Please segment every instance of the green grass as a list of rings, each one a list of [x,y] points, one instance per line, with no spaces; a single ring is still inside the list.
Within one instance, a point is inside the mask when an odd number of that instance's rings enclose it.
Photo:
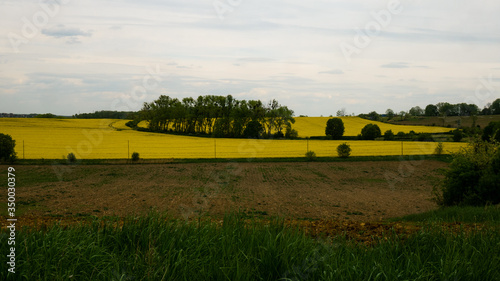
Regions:
[[[500,205],[496,206],[477,207],[469,206],[461,207],[457,206],[440,208],[440,209],[423,213],[410,215],[400,218],[396,218],[392,220],[419,222],[446,222],[453,223],[457,222],[468,223],[486,223],[500,225]]]
[[[215,158],[183,159],[141,159],[141,165],[146,164],[159,164],[194,163],[246,163],[251,162],[258,163],[303,162],[310,162],[306,157],[271,157],[267,158]],[[347,158],[333,157],[316,157],[315,162],[353,162],[376,161],[399,161],[422,160],[436,160],[449,163],[452,159],[451,155],[444,154],[442,155],[434,155],[390,156],[351,156]],[[12,164],[0,163],[6,167],[10,166],[27,165],[52,165],[53,167],[79,165],[117,165],[132,164],[132,162],[124,159],[80,159],[74,164],[68,164],[66,160],[56,159],[21,159]]]
[[[113,219],[104,222],[96,219],[90,224],[64,228],[55,226],[45,230],[18,230],[16,238],[17,256],[16,275],[8,274],[5,261],[0,267],[0,280],[251,280],[498,280],[500,264],[498,249],[500,238],[498,231],[485,230],[468,234],[444,232],[438,228],[424,230],[405,239],[390,234],[387,240],[381,239],[379,243],[371,247],[355,244],[339,236],[329,243],[310,238],[293,229],[285,228],[280,219],[275,219],[267,226],[260,223],[245,225],[238,214],[227,215],[221,228],[209,222],[188,223],[169,219],[157,213],[152,213],[147,216],[126,219],[122,228],[112,227]],[[7,253],[7,232],[3,229],[0,233],[0,252]]]

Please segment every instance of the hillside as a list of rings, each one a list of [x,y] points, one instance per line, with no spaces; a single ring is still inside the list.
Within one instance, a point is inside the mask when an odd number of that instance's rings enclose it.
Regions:
[[[381,122],[372,121],[358,117],[341,117],[344,123],[345,131],[344,136],[356,136],[361,133],[362,128],[369,123],[377,124],[383,133],[388,130],[392,130],[394,134],[395,134],[401,131],[407,133],[408,133],[412,130],[418,133],[439,133],[448,132],[453,129],[443,127],[427,126],[394,125]],[[300,137],[320,136],[324,136],[326,124],[328,119],[333,117],[295,117],[296,122],[292,127],[297,130]]]

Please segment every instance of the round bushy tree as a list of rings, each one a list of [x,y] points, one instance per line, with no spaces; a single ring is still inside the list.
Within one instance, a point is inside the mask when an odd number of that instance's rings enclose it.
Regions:
[[[0,161],[8,161],[12,162],[16,160],[15,144],[15,140],[13,140],[11,136],[7,134],[4,134],[0,133]]]
[[[352,150],[348,144],[346,143],[341,143],[337,148],[337,152],[339,157],[344,158],[345,158],[349,157]]]
[[[381,137],[381,131],[378,125],[370,123],[371,124],[367,124],[361,131],[361,135],[362,139],[367,140],[373,140],[376,138]]]
[[[496,122],[491,121],[486,127],[485,127],[483,132],[482,139],[485,141],[489,141],[492,139],[497,140],[495,141],[500,142],[500,121]]]
[[[325,132],[326,135],[331,137],[333,139],[341,139],[343,135],[345,130],[343,122],[341,118],[332,118],[327,121]]]
[[[384,134],[384,140],[394,140],[395,138],[395,136],[393,132],[391,131],[393,130],[387,130]]]

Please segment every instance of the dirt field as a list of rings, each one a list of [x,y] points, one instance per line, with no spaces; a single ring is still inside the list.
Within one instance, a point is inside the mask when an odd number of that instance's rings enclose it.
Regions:
[[[432,160],[415,161],[308,163],[230,163],[117,165],[33,166],[16,166],[17,185],[16,192],[17,215],[21,217],[54,216],[101,216],[139,214],[145,213],[152,209],[169,212],[172,216],[180,218],[193,218],[202,215],[219,216],[231,210],[241,210],[248,214],[264,217],[278,215],[295,219],[329,219],[359,221],[375,221],[434,209],[438,206],[431,200],[433,187],[441,177],[440,172],[448,164]],[[6,174],[2,173],[0,180],[6,183]],[[6,206],[3,202],[1,214],[5,215]],[[0,166],[5,172],[8,166]]]

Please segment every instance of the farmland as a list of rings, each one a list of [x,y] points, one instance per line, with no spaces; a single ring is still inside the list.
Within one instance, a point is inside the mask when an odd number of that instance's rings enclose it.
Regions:
[[[437,206],[432,200],[432,188],[442,176],[440,172],[447,164],[430,158],[416,161],[309,163],[215,163],[124,165],[16,165],[18,214],[17,251],[18,264],[15,280],[136,280],[223,280],[227,278],[231,280],[370,280],[377,274],[380,280],[416,279],[497,280],[500,261],[497,256],[499,209],[495,207],[433,212]],[[5,235],[6,217],[1,216],[3,239]],[[6,253],[8,244],[2,240],[0,250]],[[394,218],[413,213],[422,214],[401,219]],[[4,264],[0,277],[8,281]],[[0,181],[6,182],[6,174],[0,174]],[[0,169],[6,170],[7,166],[1,164]]]
[[[222,138],[218,139],[173,135],[135,131],[125,126],[126,120],[94,119],[19,119],[1,118],[0,123],[0,132],[10,134],[16,141],[16,151],[19,158],[32,159],[60,159],[72,152],[80,159],[128,159],[132,152],[139,152],[141,157],[147,159],[161,158],[165,159],[180,158],[255,158],[278,157],[303,157],[307,150],[315,151],[318,157],[329,156],[336,156],[336,147],[343,141],[305,140],[267,140],[233,139]],[[430,142],[408,142],[374,141],[348,141],[352,149],[352,156],[401,155],[424,155],[433,153],[436,143]],[[311,136],[324,135],[324,125],[328,118],[298,117],[294,127],[299,131],[299,136]],[[432,133],[447,132],[449,128],[402,126],[379,123],[382,131],[390,129],[395,132],[404,131],[427,132]],[[360,133],[362,127],[370,121],[355,117],[344,117],[346,135],[354,136]],[[463,143],[445,143],[444,152],[454,152],[464,145]]]
[[[336,146],[343,141],[317,140],[263,140],[196,137],[135,131],[125,126],[125,120],[93,119],[0,119],[0,131],[14,136],[18,157],[29,159],[61,159],[71,152],[84,161],[70,164],[65,161],[28,160],[0,167],[4,172],[11,166],[15,167],[16,187],[16,275],[8,273],[3,262],[0,279],[5,280],[355,280],[436,280],[445,279],[468,280],[497,280],[500,261],[497,257],[499,207],[440,210],[433,198],[433,190],[442,180],[449,156],[432,156],[436,142],[349,141],[353,156],[368,156],[347,159],[325,158],[315,162],[303,162],[293,157],[304,157],[305,150],[313,150],[320,156],[336,156]],[[306,136],[323,135],[323,118],[297,118],[296,128]],[[7,204],[0,201],[0,252],[8,252]],[[439,133],[447,128],[380,125],[382,130]],[[344,118],[348,135],[356,136],[367,121],[359,118]],[[445,151],[456,151],[466,143],[445,143]],[[135,150],[143,159],[133,164],[125,159]],[[400,155],[402,150],[404,155],[421,155],[417,157],[373,157],[379,155]],[[0,182],[8,182],[7,173],[0,173]]]

